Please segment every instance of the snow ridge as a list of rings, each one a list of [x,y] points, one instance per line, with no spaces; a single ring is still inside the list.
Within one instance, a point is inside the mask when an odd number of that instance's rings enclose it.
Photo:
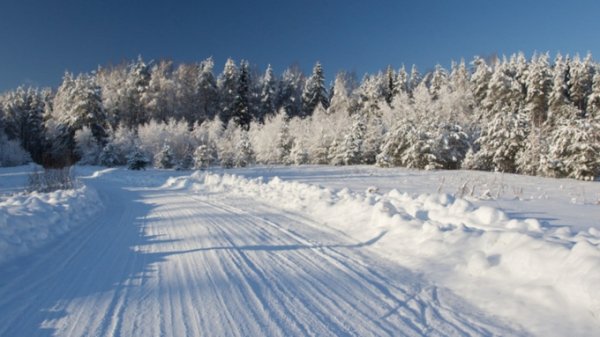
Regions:
[[[101,208],[102,204],[95,190],[85,185],[75,189],[67,190],[59,190],[47,193],[32,192],[28,193],[20,193],[5,199],[0,199],[0,264],[19,256],[25,255],[46,244],[75,227],[82,224]]]
[[[574,232],[568,227],[543,227],[538,220],[511,218],[501,210],[487,206],[476,207],[468,201],[448,194],[433,194],[409,195],[396,190],[383,194],[377,193],[376,188],[369,188],[365,193],[357,193],[344,189],[337,191],[303,183],[283,181],[277,177],[265,182],[263,178],[250,179],[228,174],[221,175],[197,172],[188,177],[170,178],[163,187],[207,193],[224,192],[257,198],[276,207],[310,214],[323,225],[331,226],[359,240],[377,237],[375,249],[409,267],[424,273],[434,280],[502,315],[508,316],[527,315],[519,312],[518,302],[534,303],[541,310],[569,306],[585,314],[578,318],[597,325],[600,314],[600,232],[591,228],[586,231]],[[498,298],[507,297],[504,302]]]

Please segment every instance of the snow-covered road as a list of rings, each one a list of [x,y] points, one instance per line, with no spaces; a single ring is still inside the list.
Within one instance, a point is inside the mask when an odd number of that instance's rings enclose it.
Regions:
[[[199,194],[168,188],[132,188],[127,182],[99,175],[86,181],[97,190],[106,208],[88,225],[79,227],[37,253],[0,266],[0,336],[22,337],[39,336],[459,336],[527,335],[517,327],[482,313],[446,289],[429,284],[423,277],[375,254],[367,248],[386,233],[381,233],[364,242],[358,242],[308,216],[278,209],[247,197],[229,195],[225,193]]]

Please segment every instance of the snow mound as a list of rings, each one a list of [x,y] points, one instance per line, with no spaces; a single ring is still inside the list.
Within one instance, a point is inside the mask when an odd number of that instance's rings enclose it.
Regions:
[[[376,188],[370,188],[364,193],[354,193],[346,189],[335,191],[317,186],[274,178],[266,182],[262,178],[250,179],[228,174],[220,175],[197,172],[190,176],[170,179],[164,187],[186,189],[199,192],[224,192],[256,198],[280,208],[309,213],[324,224],[340,230],[359,240],[376,246],[378,250],[405,265],[420,271],[457,292],[468,296],[497,312],[513,310],[512,315],[519,315],[518,301],[538,302],[540,309],[567,305],[578,308],[596,320],[600,317],[600,232],[592,229],[575,233],[568,227],[543,227],[537,219],[510,218],[504,211],[488,206],[476,207],[469,201],[446,194],[431,194],[411,195],[395,190],[379,195]],[[517,307],[508,309],[510,303]],[[506,301],[496,300],[505,296]]]
[[[40,247],[82,223],[101,208],[101,202],[96,192],[87,186],[83,186],[72,190],[59,190],[48,193],[41,193],[35,192],[18,194],[7,198],[0,201],[0,265],[18,256],[25,255]]]

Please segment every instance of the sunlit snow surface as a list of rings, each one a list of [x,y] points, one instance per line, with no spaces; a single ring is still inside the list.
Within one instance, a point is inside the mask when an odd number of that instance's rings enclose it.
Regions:
[[[192,336],[199,335],[230,336],[401,336],[487,336],[491,335],[584,336],[600,335],[600,182],[584,182],[467,171],[440,171],[432,172],[366,167],[265,167],[197,172],[152,170],[137,172],[81,166],[76,169],[84,186],[80,190],[36,195],[17,194],[32,167],[0,168],[0,278],[0,336]]]

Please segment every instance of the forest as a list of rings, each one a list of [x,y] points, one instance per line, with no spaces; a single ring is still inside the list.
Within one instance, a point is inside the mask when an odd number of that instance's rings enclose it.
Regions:
[[[439,65],[422,75],[416,67],[395,69],[390,67],[376,74],[366,74],[360,81],[353,73],[339,72],[331,85],[326,84],[323,66],[317,62],[310,74],[304,75],[297,66],[286,69],[278,76],[269,65],[263,72],[245,61],[227,60],[222,72],[216,74],[212,57],[197,63],[176,64],[168,60],[146,62],[142,59],[81,74],[65,73],[62,83],[57,89],[19,87],[0,95],[0,166],[18,165],[32,161],[47,167],[62,167],[76,163],[111,166],[128,165],[132,168],[141,168],[148,164],[158,168],[200,169],[212,166],[237,167],[258,164],[298,165],[309,164],[340,165],[372,164],[387,167],[403,167],[421,169],[470,169],[591,180],[600,177],[600,64],[594,62],[591,55],[574,57],[541,53],[528,58],[522,52],[507,57],[475,58],[470,62],[453,62],[449,70]]]

